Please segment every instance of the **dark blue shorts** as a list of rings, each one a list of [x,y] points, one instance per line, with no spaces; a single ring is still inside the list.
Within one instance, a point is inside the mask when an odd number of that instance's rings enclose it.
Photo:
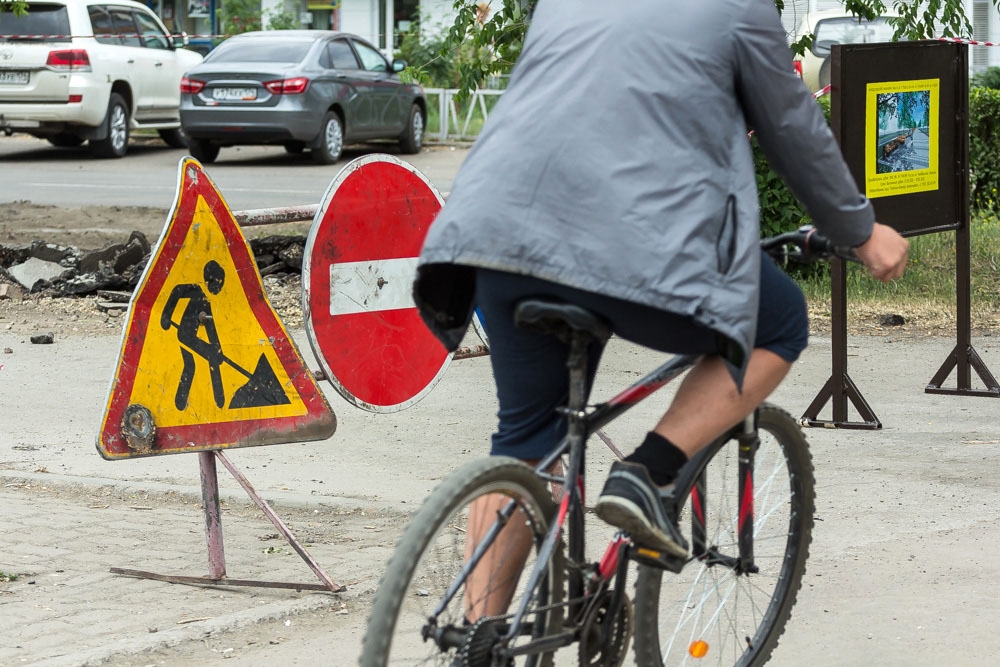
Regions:
[[[492,438],[491,454],[512,456],[522,459],[541,459],[565,435],[565,420],[555,413],[555,408],[566,404],[568,397],[567,346],[553,336],[528,332],[513,326],[514,306],[523,298],[546,296],[577,304],[600,315],[610,322],[616,335],[635,343],[667,353],[713,354],[719,351],[719,337],[714,331],[696,323],[688,317],[526,276],[480,269],[476,273],[476,302],[489,336],[490,356],[499,400],[498,429]],[[789,362],[795,361],[808,343],[808,324],[805,300],[797,285],[762,252],[760,298],[755,347],[768,349]],[[594,347],[589,366],[592,380],[603,350]]]

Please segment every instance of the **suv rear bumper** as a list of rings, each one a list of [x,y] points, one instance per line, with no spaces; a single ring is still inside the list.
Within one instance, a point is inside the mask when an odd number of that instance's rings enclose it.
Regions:
[[[107,112],[110,91],[108,87],[85,86],[71,86],[66,100],[54,101],[15,101],[0,90],[0,129],[10,128],[14,130],[30,132],[34,129],[44,130],[49,126],[83,126],[93,128],[99,126],[103,121]],[[81,95],[81,102],[68,102],[68,95]]]

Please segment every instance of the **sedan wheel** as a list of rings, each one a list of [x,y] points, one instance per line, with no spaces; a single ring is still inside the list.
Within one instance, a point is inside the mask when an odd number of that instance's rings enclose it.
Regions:
[[[183,148],[187,147],[187,140],[186,136],[181,128],[176,128],[172,129],[162,129],[157,131],[162,140],[171,148]]]
[[[411,109],[406,129],[400,139],[400,148],[403,153],[411,154],[420,153],[424,131],[424,120],[422,112],[418,104],[414,104]]]
[[[338,115],[329,111],[323,119],[319,140],[319,144],[311,149],[311,155],[314,162],[323,165],[336,163],[340,158],[343,147],[343,127]]]
[[[121,158],[126,154],[128,146],[130,130],[129,123],[129,112],[124,100],[118,93],[111,93],[108,111],[105,119],[107,135],[104,139],[89,142],[95,156],[109,158]]]
[[[204,164],[208,164],[214,162],[218,156],[221,147],[219,145],[203,139],[189,139],[188,144],[191,155],[200,162]]]

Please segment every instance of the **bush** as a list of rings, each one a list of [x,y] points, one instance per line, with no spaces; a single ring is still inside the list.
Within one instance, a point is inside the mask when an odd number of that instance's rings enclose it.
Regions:
[[[969,146],[971,206],[974,210],[995,212],[1000,210],[997,193],[1000,188],[1000,90],[984,87],[978,87],[971,90],[969,104]],[[1000,68],[991,68],[999,72]]]
[[[989,67],[984,71],[973,76],[970,82],[972,88],[981,87],[995,89],[1000,89],[1000,67]]]
[[[805,224],[809,224],[811,220],[802,206],[784,182],[770,167],[756,138],[752,136],[751,141],[753,152],[760,209],[761,236],[771,236],[788,231],[792,231]],[[828,122],[830,118],[830,104],[828,96],[823,96],[818,101]]]

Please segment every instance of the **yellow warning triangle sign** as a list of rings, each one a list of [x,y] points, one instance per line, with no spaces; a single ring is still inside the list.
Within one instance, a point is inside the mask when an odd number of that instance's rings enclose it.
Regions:
[[[178,195],[167,225],[131,301],[117,369],[110,388],[105,417],[97,443],[100,454],[108,459],[323,439],[334,433],[337,422],[327,400],[266,297],[249,245],[221,195],[197,161],[186,157],[180,164]]]

